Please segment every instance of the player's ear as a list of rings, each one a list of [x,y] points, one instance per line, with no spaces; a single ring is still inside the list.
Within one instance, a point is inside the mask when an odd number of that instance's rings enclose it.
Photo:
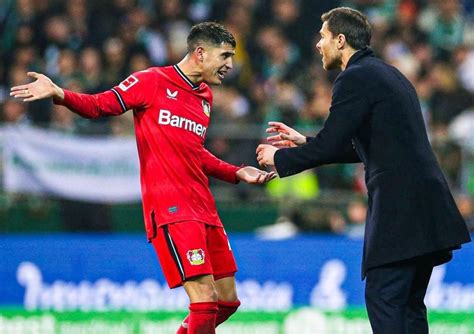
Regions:
[[[197,46],[194,52],[195,52],[196,55],[198,60],[201,62],[203,61],[203,55],[205,51],[203,47],[201,46]]]

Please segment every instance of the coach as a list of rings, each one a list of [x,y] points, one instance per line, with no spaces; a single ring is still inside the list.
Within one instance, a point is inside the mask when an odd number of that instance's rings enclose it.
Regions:
[[[369,205],[365,234],[362,267],[362,278],[366,278],[366,305],[373,332],[377,334],[428,334],[428,327],[424,298],[433,267],[451,259],[453,250],[470,241],[470,237],[428,141],[417,95],[413,86],[397,69],[376,58],[370,48],[371,29],[366,17],[357,11],[342,6],[322,15],[323,23],[317,48],[322,55],[324,70],[342,69],[334,84],[330,114],[321,131],[313,138],[307,138],[282,123],[272,121],[267,131],[278,133],[268,138],[273,145],[260,145],[257,149],[257,161],[264,166],[275,166],[280,177],[286,177],[324,164],[364,162]]]

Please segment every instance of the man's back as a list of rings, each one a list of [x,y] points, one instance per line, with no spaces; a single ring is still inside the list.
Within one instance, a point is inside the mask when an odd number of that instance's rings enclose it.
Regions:
[[[357,133],[357,137],[361,138],[360,144],[361,148],[358,153],[367,170],[367,177],[385,170],[403,169],[405,177],[408,173],[418,174],[423,170],[429,174],[435,170],[440,172],[434,155],[431,148],[423,121],[421,109],[415,89],[411,83],[394,67],[377,58],[368,56],[362,58],[345,71],[344,75],[355,75],[365,82],[364,94],[367,98],[370,106],[367,119]]]
[[[397,69],[372,56],[371,50],[361,50],[351,58],[347,68],[337,80],[351,81],[345,87],[349,92],[351,88],[366,99],[363,121],[357,129],[353,138],[356,150],[366,168],[366,182],[368,190],[369,202],[365,239],[363,266],[363,274],[371,267],[407,259],[445,249],[452,249],[470,240],[463,220],[456,207],[448,186],[434,155],[428,140],[418,99],[414,87]]]
[[[360,12],[347,7],[337,7],[322,15],[321,37],[316,46],[322,57],[322,62],[324,70],[341,69],[342,73],[335,79],[330,112],[323,127],[314,138],[307,138],[282,123],[272,122],[268,132],[279,132],[268,139],[285,148],[281,149],[261,144],[257,149],[257,159],[261,165],[274,165],[281,177],[292,175],[307,169],[327,164],[364,162],[366,170],[366,181],[368,192],[368,209],[363,252],[362,278],[366,277],[365,301],[372,329],[375,334],[398,333],[429,333],[424,298],[434,265],[450,261],[452,250],[471,240],[465,224],[455,204],[447,184],[430,147],[415,89],[399,71],[375,58],[369,47],[372,33],[368,18]]]

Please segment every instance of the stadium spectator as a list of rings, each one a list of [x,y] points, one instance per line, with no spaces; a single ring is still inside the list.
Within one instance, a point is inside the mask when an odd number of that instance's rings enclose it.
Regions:
[[[85,92],[90,93],[95,93],[101,91],[105,89],[103,81],[103,69],[102,58],[99,50],[93,47],[87,47],[81,50],[79,57],[79,72],[81,76],[81,81]]]
[[[118,82],[126,75],[127,60],[128,52],[126,48],[125,44],[122,39],[115,37],[109,37],[104,43],[103,48],[103,52],[105,56],[104,81],[104,85],[109,87]]]
[[[24,123],[22,124],[29,123],[26,114],[26,105],[22,104],[21,102],[11,98],[7,98],[3,105],[2,120],[3,122],[13,124]]]
[[[365,226],[367,210],[367,205],[365,199],[356,199],[349,202],[347,209],[347,224],[346,235],[351,238],[362,239],[364,238],[365,230]]]
[[[466,36],[466,19],[463,15],[463,8],[458,0],[452,0],[448,1],[442,0],[435,0],[432,6],[429,6],[423,10],[419,17],[419,25],[424,32],[427,33],[430,43],[434,48],[434,55],[437,60],[448,60],[455,48],[463,44]]]
[[[458,194],[456,197],[456,202],[461,214],[465,220],[468,228],[470,232],[474,232],[474,204],[473,200],[471,196],[467,194]]]
[[[452,120],[464,110],[474,104],[474,96],[461,86],[456,76],[455,71],[451,65],[444,63],[436,63],[430,73],[430,79],[433,85],[433,91],[429,101],[432,126],[434,131],[444,131]]]

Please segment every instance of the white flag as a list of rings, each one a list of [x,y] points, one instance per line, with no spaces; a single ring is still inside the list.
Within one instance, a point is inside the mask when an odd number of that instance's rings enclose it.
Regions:
[[[138,157],[135,140],[131,138],[101,137],[85,137],[66,134],[24,126],[6,127],[3,138],[4,180],[5,190],[11,192],[41,194],[70,199],[101,203],[136,202],[140,200],[139,169]]]

